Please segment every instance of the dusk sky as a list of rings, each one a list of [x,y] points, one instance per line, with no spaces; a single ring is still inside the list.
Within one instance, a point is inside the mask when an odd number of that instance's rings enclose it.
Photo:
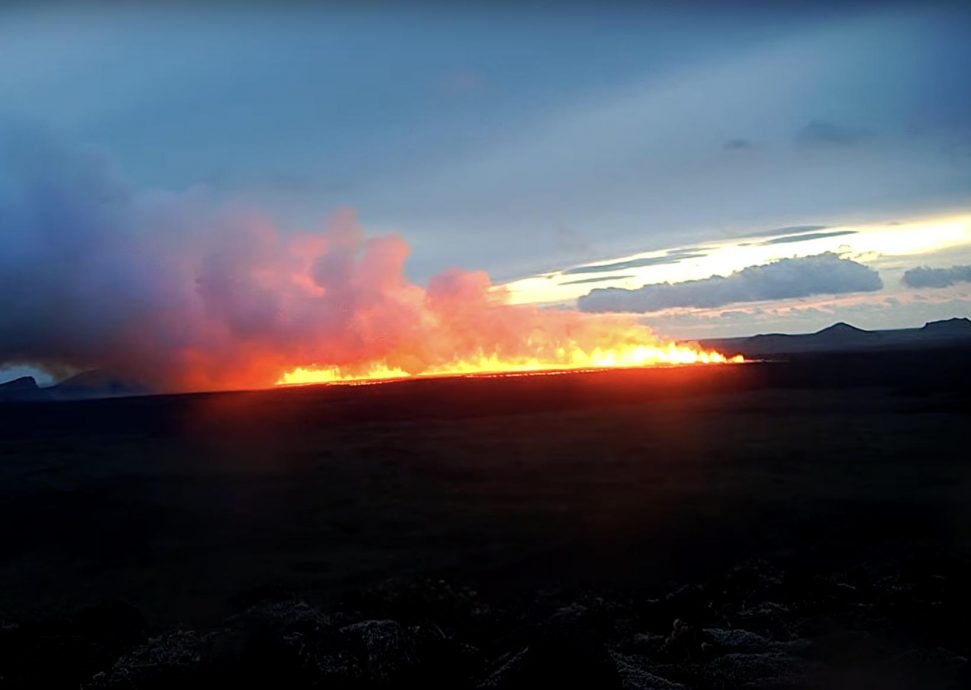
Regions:
[[[934,319],[971,314],[971,9],[959,3],[756,3],[737,5],[603,3],[397,6],[379,3],[265,9],[228,3],[201,10],[182,5],[141,9],[99,5],[4,6],[0,11],[0,248],[0,284],[12,306],[19,289],[32,295],[0,329],[0,338],[12,343],[58,300],[30,302],[48,289],[62,260],[91,263],[69,229],[52,234],[36,219],[60,199],[58,228],[84,227],[120,198],[138,212],[121,212],[98,237],[127,231],[121,218],[144,217],[146,207],[206,209],[246,209],[270,220],[283,235],[313,228],[341,209],[353,209],[370,236],[399,235],[410,247],[406,276],[420,285],[451,267],[487,271],[495,284],[506,284],[512,301],[594,312],[633,312],[663,336],[682,338],[815,330],[840,320],[867,328],[909,327]],[[26,367],[34,339],[0,349],[0,367]]]

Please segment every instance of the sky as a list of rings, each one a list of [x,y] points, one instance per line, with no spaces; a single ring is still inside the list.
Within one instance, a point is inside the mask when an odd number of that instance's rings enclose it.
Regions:
[[[283,235],[298,233],[349,207],[372,236],[399,235],[411,248],[403,270],[419,286],[452,267],[484,272],[515,301],[599,313],[629,311],[666,336],[688,338],[813,330],[843,319],[867,328],[906,327],[971,311],[971,9],[959,3],[387,3],[285,4],[269,9],[250,4],[4,4],[0,9],[0,253],[0,284],[23,286],[33,200],[52,187],[70,189],[70,198],[121,193],[140,199],[189,198],[192,208],[246,208],[270,219]]]

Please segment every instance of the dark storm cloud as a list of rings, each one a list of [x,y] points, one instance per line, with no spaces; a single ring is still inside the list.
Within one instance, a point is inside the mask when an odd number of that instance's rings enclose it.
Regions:
[[[863,128],[848,126],[826,121],[813,120],[796,132],[795,138],[797,143],[804,146],[812,147],[835,146],[833,147],[850,146],[857,145],[869,136],[869,131]]]
[[[801,242],[825,238],[856,234],[855,230],[841,230],[843,231],[819,232],[806,234],[782,236],[767,240],[760,243],[762,245],[769,245],[793,243]]]
[[[621,261],[608,264],[576,267],[565,270],[561,273],[567,275],[597,273],[651,266],[674,264],[686,259],[695,258],[705,256],[705,253],[696,251],[692,252],[685,252],[673,251],[664,256],[656,257],[651,257]]]
[[[905,272],[902,279],[904,284],[912,288],[942,288],[963,282],[971,282],[971,265],[963,265],[947,268],[932,268],[924,266],[911,269]]]
[[[806,257],[781,259],[764,265],[751,266],[726,276],[718,275],[703,279],[676,283],[649,284],[637,289],[603,288],[594,290],[577,301],[582,310],[592,312],[650,312],[679,307],[711,308],[736,303],[804,297],[821,294],[836,294],[880,290],[882,286],[882,280],[876,271],[864,265],[831,253]]]

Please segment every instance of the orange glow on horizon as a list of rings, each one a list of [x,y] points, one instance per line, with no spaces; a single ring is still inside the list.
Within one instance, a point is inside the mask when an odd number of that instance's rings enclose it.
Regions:
[[[741,363],[745,360],[740,355],[732,357],[691,344],[654,342],[609,349],[596,349],[586,351],[576,346],[558,349],[553,358],[512,357],[505,359],[492,355],[434,365],[417,372],[408,372],[400,368],[388,366],[386,362],[377,362],[361,367],[296,367],[283,374],[276,385],[303,385],[327,383],[338,384],[375,382],[419,378],[458,376],[543,374],[610,369]]]

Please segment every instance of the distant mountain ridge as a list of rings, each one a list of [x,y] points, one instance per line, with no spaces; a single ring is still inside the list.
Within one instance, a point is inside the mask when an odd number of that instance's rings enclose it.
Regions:
[[[819,352],[853,351],[877,348],[930,347],[954,344],[966,341],[971,345],[971,319],[959,317],[925,323],[921,328],[868,331],[843,322],[839,322],[814,333],[802,334],[763,334],[746,337],[701,340],[700,345],[733,355],[738,354],[751,357]]]
[[[33,376],[23,376],[0,384],[0,390],[5,391],[27,391],[38,390],[39,388]]]
[[[124,397],[151,394],[153,391],[145,385],[105,370],[89,370],[78,374],[51,386],[40,387],[32,376],[24,376],[0,384],[0,401],[39,401],[76,400],[115,397]]]
[[[44,390],[49,391],[55,399],[77,399],[115,397],[124,397],[147,394],[151,392],[145,385],[105,370],[89,370],[76,375]]]
[[[967,334],[971,333],[971,319],[964,317],[955,317],[950,319],[927,322],[920,330],[927,332],[955,334]]]

